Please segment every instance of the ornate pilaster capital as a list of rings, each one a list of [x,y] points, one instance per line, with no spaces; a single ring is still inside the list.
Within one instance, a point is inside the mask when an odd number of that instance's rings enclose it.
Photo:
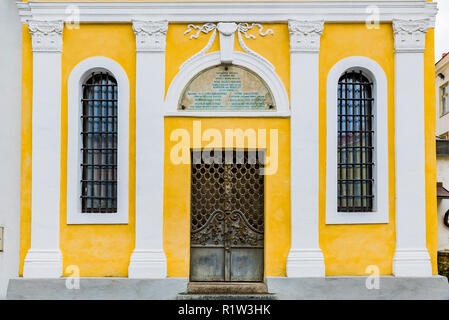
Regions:
[[[411,20],[394,19],[393,22],[394,39],[395,49],[396,52],[424,52],[425,46],[425,38],[427,31],[431,26],[431,22],[429,19]]]
[[[165,51],[166,43],[166,33],[168,29],[168,21],[143,21],[133,20],[133,30],[136,36],[136,51],[147,52],[161,52]]]
[[[305,21],[289,20],[288,25],[290,36],[290,52],[319,52],[320,48],[320,40],[324,25],[324,20],[309,21]]]
[[[62,50],[63,20],[53,21],[47,21],[29,20],[28,25],[29,31],[32,37],[32,46],[33,52],[61,52]]]

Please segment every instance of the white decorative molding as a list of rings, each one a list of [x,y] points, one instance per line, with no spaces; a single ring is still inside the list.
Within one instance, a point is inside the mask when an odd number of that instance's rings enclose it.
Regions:
[[[342,60],[336,63],[329,72],[327,79],[327,95],[326,102],[327,128],[326,195],[326,224],[380,224],[389,222],[389,192],[388,173],[389,169],[388,162],[388,83],[386,74],[380,65],[375,61],[367,57],[353,56]],[[373,94],[374,102],[373,108],[374,112],[373,124],[374,132],[374,143],[373,160],[375,164],[373,171],[374,184],[373,188],[375,197],[373,212],[338,212],[337,203],[338,188],[337,169],[338,160],[337,143],[338,132],[337,101],[338,80],[346,70],[363,70],[374,84]]]
[[[281,80],[273,68],[267,65],[267,64],[251,55],[245,53],[234,51],[233,56],[233,64],[245,67],[251,70],[260,76],[266,83],[272,92],[276,107],[275,111],[225,111],[221,112],[207,111],[181,111],[177,109],[179,100],[185,87],[192,78],[202,70],[221,64],[221,57],[220,52],[214,52],[198,57],[183,64],[167,90],[166,99],[164,104],[165,116],[207,117],[290,117],[289,100],[287,92]]]
[[[428,29],[431,25],[429,19],[412,20],[408,20],[394,19],[393,22],[394,37],[395,51],[398,52],[424,52],[425,46],[425,37]]]
[[[184,33],[184,36],[192,31],[192,28],[198,31],[190,36],[190,39],[197,39],[199,36],[201,32],[207,34],[212,31],[213,31],[211,36],[206,46],[194,55],[188,59],[181,65],[180,69],[182,69],[184,65],[188,64],[192,61],[200,57],[204,56],[211,47],[212,46],[214,41],[215,41],[217,30],[217,25],[213,23],[207,23],[200,26],[196,26],[192,24],[189,24],[187,29]]]
[[[136,37],[136,51],[165,51],[166,43],[166,33],[168,29],[168,21],[146,21],[132,20],[133,30]]]
[[[85,59],[76,65],[71,72],[67,82],[68,102],[68,110],[67,173],[67,224],[127,224],[129,217],[129,199],[128,197],[129,175],[129,82],[126,73],[120,65],[112,59],[100,56]],[[117,201],[117,213],[100,213],[88,212],[82,213],[80,197],[81,193],[81,181],[82,174],[80,165],[82,158],[81,148],[83,143],[80,135],[82,124],[81,118],[82,110],[81,97],[82,99],[82,85],[91,75],[95,71],[101,71],[110,73],[116,79],[118,87],[118,124]]]
[[[313,52],[319,52],[320,46],[320,40],[321,36],[324,26],[324,20],[316,21],[303,21],[289,20],[288,25],[290,36],[290,51]]]
[[[29,31],[32,37],[32,48],[34,52],[62,52],[62,44],[63,22],[62,20],[54,21],[42,21],[32,20],[28,22]]]
[[[287,277],[293,278],[304,277],[325,277],[325,267],[324,258],[323,254],[319,246],[316,248],[295,248],[290,250],[287,260],[287,264],[286,269]],[[311,212],[308,214],[318,215],[318,212]],[[318,235],[318,225],[312,226],[317,229],[316,234]],[[291,230],[296,232],[300,232],[300,230]],[[308,228],[307,227],[301,228],[305,230]],[[318,237],[317,238],[317,246],[318,244]],[[311,233],[313,231],[308,231]],[[299,239],[302,237],[298,237]]]
[[[36,249],[30,249],[27,253],[25,260],[23,274],[23,278],[39,278],[43,279],[54,278],[58,278],[62,276],[63,264],[63,259],[62,254],[60,250]]]
[[[143,250],[135,249],[132,254],[130,260],[130,264],[128,270],[128,277],[134,279],[159,279],[167,277],[167,264],[165,254],[162,249],[156,250]]]
[[[212,31],[217,29],[217,25],[214,23],[206,23],[201,26],[197,26],[192,24],[189,24],[187,29],[184,33],[184,36],[192,31],[192,28],[196,30],[197,30],[196,34],[192,34],[190,37],[190,39],[196,39],[199,37],[200,33],[204,33],[207,34]]]
[[[207,23],[201,26],[190,24],[184,34],[188,34],[193,29],[198,30],[196,34],[190,36],[190,39],[197,38],[201,32],[206,33],[206,34],[213,30],[213,33],[209,41],[205,47],[189,59],[184,64],[190,62],[205,54],[209,50],[212,45],[216,35],[216,30],[218,30],[220,34],[220,41],[221,63],[232,63],[233,59],[234,45],[234,34],[237,30],[239,43],[243,50],[248,54],[262,61],[270,67],[274,69],[274,66],[266,59],[248,47],[243,40],[243,36],[247,39],[255,39],[256,37],[247,33],[249,31],[255,27],[259,27],[259,36],[265,36],[269,34],[274,34],[271,28],[264,32],[261,24],[257,23],[239,23],[239,24],[228,22],[221,22],[217,24],[211,23]]]
[[[166,20],[170,22],[189,23],[193,21],[199,23],[213,21],[227,21],[242,22],[249,21],[272,22],[284,22],[288,20],[324,20],[328,22],[365,22],[369,15],[366,10],[368,6],[375,6],[379,11],[379,22],[390,22],[394,19],[422,19],[429,18],[434,22],[438,4],[426,0],[354,1],[333,0],[321,1],[310,1],[194,1],[75,1],[39,1],[17,2],[21,19],[24,24],[30,19],[41,20],[65,20],[70,17],[66,10],[70,6],[76,6],[79,10],[80,14],[79,18],[81,23],[98,22],[130,22],[134,20],[142,20],[149,21]]]
[[[256,58],[261,60],[265,63],[270,66],[274,69],[274,66],[266,59],[259,54],[252,50],[247,46],[243,40],[243,35],[247,39],[254,39],[257,38],[253,35],[248,35],[247,32],[255,27],[259,27],[259,35],[261,36],[265,36],[269,34],[273,35],[275,33],[270,29],[269,29],[265,32],[263,32],[263,26],[257,23],[252,23],[251,25],[247,23],[239,23],[238,26],[238,37],[239,43],[242,48],[246,53],[255,57]]]
[[[393,260],[393,275],[397,277],[432,277],[432,267],[430,257],[428,252],[426,248],[421,249],[414,248],[410,249],[396,249]]]

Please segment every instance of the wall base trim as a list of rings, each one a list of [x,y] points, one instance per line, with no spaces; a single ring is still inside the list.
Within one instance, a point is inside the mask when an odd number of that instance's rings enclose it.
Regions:
[[[23,273],[23,278],[59,278],[62,276],[63,266],[63,260],[62,255],[60,250],[34,250],[30,249],[27,254],[25,259]]]
[[[130,263],[128,270],[128,277],[136,279],[152,279],[165,278],[167,275],[167,264],[165,254],[162,250],[139,250],[135,249],[131,256]]]
[[[432,267],[430,257],[428,253],[427,249],[401,249],[396,251],[393,260],[393,275],[397,277],[432,277]]]
[[[321,249],[291,249],[287,259],[287,277],[325,277],[325,269],[324,258]]]

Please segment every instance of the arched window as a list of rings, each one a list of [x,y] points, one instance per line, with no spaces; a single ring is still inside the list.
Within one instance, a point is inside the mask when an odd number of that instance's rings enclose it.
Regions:
[[[113,213],[117,212],[117,164],[118,130],[118,106],[117,83],[116,79],[105,71],[92,73],[82,86],[82,120],[81,135],[82,139],[81,176],[81,208],[83,213]]]
[[[337,203],[338,212],[368,212],[373,211],[374,205],[374,178],[373,174],[374,158],[374,144],[373,107],[374,103],[373,92],[373,83],[362,70],[351,70],[344,73],[338,81],[337,124],[337,181],[338,196]]]

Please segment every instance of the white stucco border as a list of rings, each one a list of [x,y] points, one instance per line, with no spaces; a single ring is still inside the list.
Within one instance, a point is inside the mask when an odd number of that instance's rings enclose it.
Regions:
[[[67,155],[67,224],[127,224],[129,217],[128,203],[129,167],[129,109],[130,91],[128,78],[123,68],[116,62],[110,58],[99,56],[88,58],[82,61],[73,68],[68,80],[68,132]],[[81,176],[80,160],[81,154],[81,138],[80,140],[82,84],[94,70],[106,70],[112,74],[117,81],[118,87],[118,156],[117,187],[117,213],[81,213],[81,205],[80,200],[81,186],[80,182]]]
[[[389,213],[388,192],[389,190],[388,179],[388,84],[386,74],[379,64],[373,60],[366,57],[356,56],[343,59],[333,66],[328,75],[327,82],[326,112],[327,122],[326,188],[326,224],[376,224],[389,222]],[[361,69],[369,75],[374,83],[374,90],[373,95],[375,99],[374,106],[374,115],[375,131],[374,144],[375,148],[374,153],[375,164],[373,173],[374,177],[374,184],[375,204],[373,212],[343,212],[341,213],[337,212],[337,93],[338,81],[341,75],[349,69]]]
[[[290,117],[289,100],[287,92],[279,76],[276,74],[272,65],[261,59],[245,53],[233,51],[233,64],[245,67],[256,73],[264,80],[271,91],[276,105],[276,110],[272,111],[233,111],[225,112],[203,111],[185,111],[177,109],[179,100],[185,87],[192,78],[204,69],[221,64],[220,52],[213,52],[188,61],[181,66],[179,71],[171,83],[167,91],[166,99],[164,104],[165,116],[202,117]]]
[[[134,19],[151,21],[166,20],[170,22],[188,23],[193,22],[227,21],[242,22],[252,21],[267,22],[279,22],[284,23],[288,20],[324,20],[328,22],[364,22],[372,16],[366,9],[371,6],[378,8],[378,16],[379,22],[387,22],[393,19],[421,19],[430,18],[434,24],[437,10],[437,3],[424,0],[364,0],[356,1],[336,0],[308,1],[40,1],[16,2],[19,9],[19,15],[23,23],[30,19],[37,20],[67,20],[72,21],[72,13],[67,11],[67,7],[74,6],[79,8],[79,22],[97,23],[112,22],[130,22]]]

